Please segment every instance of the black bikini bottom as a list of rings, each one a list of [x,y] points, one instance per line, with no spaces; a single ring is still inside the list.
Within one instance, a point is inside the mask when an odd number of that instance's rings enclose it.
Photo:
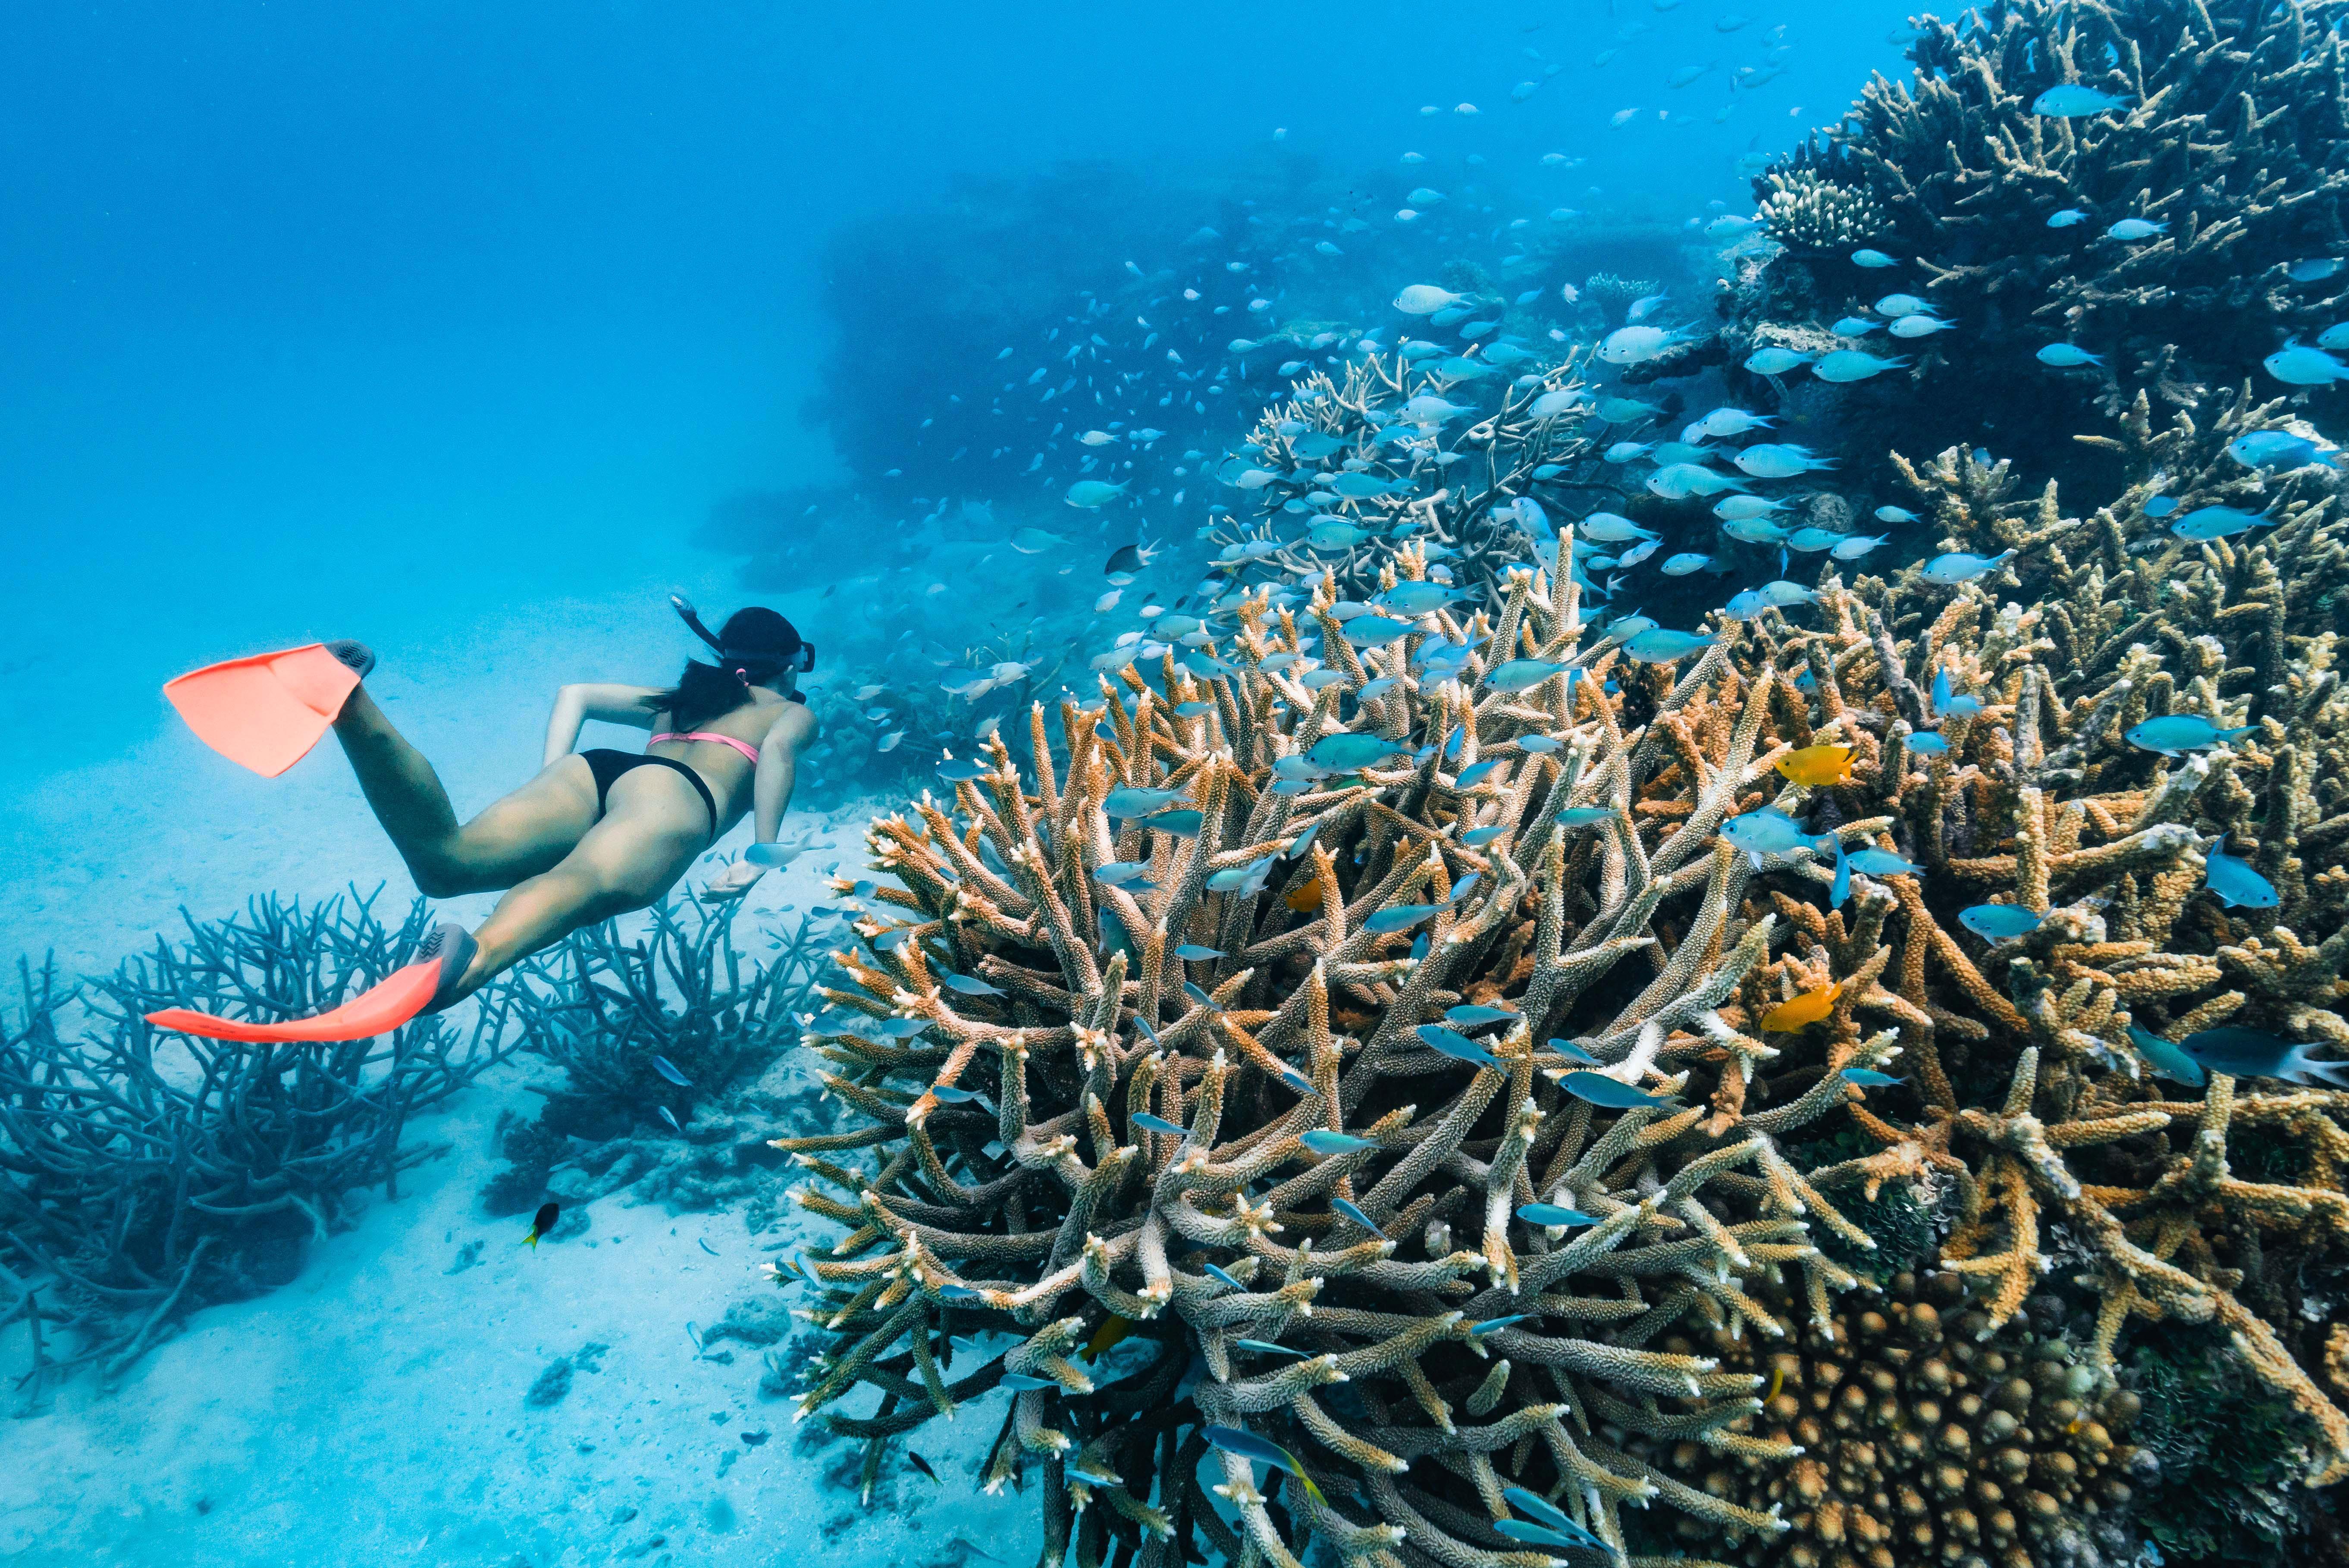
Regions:
[[[719,813],[713,795],[701,776],[686,763],[670,758],[596,748],[578,754],[588,765],[595,783],[599,813],[605,809],[607,794],[614,781],[635,768],[649,765],[671,769],[683,777],[700,797],[709,815],[713,837],[718,830]]]

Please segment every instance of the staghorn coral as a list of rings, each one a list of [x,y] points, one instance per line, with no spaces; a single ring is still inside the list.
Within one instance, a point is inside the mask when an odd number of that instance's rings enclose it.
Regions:
[[[1303,684],[1299,620],[1254,594],[1234,636],[1061,711],[1062,753],[1033,714],[1031,784],[999,747],[982,778],[875,829],[875,860],[905,885],[877,890],[835,1004],[892,1027],[825,1035],[833,1089],[868,1126],[791,1146],[821,1181],[802,1201],[849,1233],[794,1269],[838,1348],[803,1402],[869,1449],[1019,1375],[991,1476],[1043,1467],[1046,1562],[1123,1552],[1173,1563],[1195,1540],[1287,1563],[1317,1533],[1343,1554],[1402,1563],[1508,1562],[1504,1483],[1548,1493],[1624,1555],[1626,1501],[1674,1512],[1794,1551],[1797,1453],[1761,1429],[1762,1365],[1707,1349],[1715,1334],[1777,1347],[1874,1309],[1871,1220],[1974,1293],[1975,1343],[2015,1334],[2027,1302],[2064,1314],[2071,1364],[2107,1398],[2133,1324],[2210,1325],[2230,1362],[2305,1419],[2309,1480],[2329,1483],[2349,1467],[2319,1287],[2344,1268],[2349,1094],[2211,1080],[2192,1097],[2147,1074],[2127,1026],[2178,1037],[2224,1019],[2338,1041],[2345,936],[2320,923],[2346,880],[2315,782],[2349,718],[2330,668],[2332,633],[2276,640],[2268,612],[2229,614],[2247,584],[2263,607],[2337,569],[2330,500],[2292,489],[2282,555],[2228,540],[2124,579],[2164,538],[2139,509],[2076,525],[1999,463],[1960,452],[1910,471],[1955,544],[2023,551],[2004,570],[2045,589],[2044,603],[2001,603],[2015,577],[1825,579],[1812,608],[1746,621],[1683,670],[1635,664],[1581,629],[1578,585],[1515,569],[1483,608],[1437,612],[1394,643],[1354,650],[1325,583],[1310,604],[1333,683]],[[1921,875],[1857,875],[1835,908],[1823,850],[1744,856],[1717,836],[1725,818],[1769,803],[1847,844],[1902,853]],[[1245,1423],[1297,1452],[1328,1504],[1225,1462],[1226,1515],[1188,1482],[1208,1423]],[[2179,708],[2240,724],[2253,700],[2270,707],[2237,748],[2168,760],[2127,744],[2126,725]],[[1519,1013],[1486,1069],[1420,1048],[1417,1028],[1463,1002]],[[2296,891],[2274,911],[2222,910],[2199,892],[2204,858],[2221,840]],[[1577,1053],[1671,1098],[1618,1113],[1557,1092]],[[1298,758],[1340,726],[1388,738],[1398,757],[1337,778]],[[2024,1523],[2009,1550],[2062,1554],[2093,1499],[2085,1482]],[[1165,787],[1199,813],[1174,836],[1102,810],[1112,790]],[[2124,434],[2185,486],[2234,482],[2179,459],[2218,437],[2154,430]],[[1788,748],[1850,746],[1849,779],[1800,788],[1772,770]],[[2029,937],[1990,947],[1955,917],[1994,900],[2044,917]],[[1130,1331],[1150,1346],[1142,1369],[1097,1387],[1081,1351]],[[1508,693],[1490,675],[1505,658],[1547,658],[1591,677]],[[1005,1357],[955,1377],[953,1336],[988,1326],[1022,1337]],[[1601,1223],[1553,1236],[1514,1217],[1527,1199],[1576,1206]],[[1764,1029],[1773,1007],[1836,985],[1825,1018],[1792,1035]],[[1983,704],[1970,718],[1929,711],[1937,670]],[[1795,1133],[1841,1154],[1806,1177],[1779,1141]],[[1090,877],[1109,861],[1146,861],[1144,897]],[[1862,1094],[1840,1075],[1872,1062],[1902,1080]],[[1405,542],[1380,579],[1423,575],[1427,555]],[[1293,1346],[1294,1362],[1236,1347],[1239,1336]],[[1685,1474],[1747,1476],[1721,1497]],[[1906,746],[1932,726],[1946,752]]]
[[[189,925],[183,944],[165,942],[82,989],[61,986],[53,966],[19,964],[20,1020],[0,1035],[0,1325],[27,1320],[30,1368],[15,1381],[30,1400],[86,1366],[110,1381],[202,1305],[257,1295],[291,1278],[308,1243],[349,1224],[351,1192],[380,1183],[395,1198],[400,1173],[448,1147],[402,1141],[409,1117],[442,1103],[509,1053],[507,1009],[491,997],[463,1036],[440,1018],[419,1018],[386,1036],[326,1045],[250,1044],[161,1034],[144,1020],[155,1009],[190,1006],[239,1018],[274,1021],[327,1011],[408,963],[428,928],[425,903],[417,900],[396,927],[374,914],[379,891],[304,904],[274,898],[252,900],[238,916]]]
[[[2041,1338],[2014,1324],[1993,1333],[1982,1313],[1964,1310],[1964,1284],[1956,1274],[1894,1275],[1882,1300],[1842,1302],[1828,1325],[1803,1324],[1794,1346],[1716,1333],[1706,1341],[1667,1344],[1769,1377],[1764,1408],[1731,1429],[1800,1451],[1791,1464],[1716,1451],[1692,1440],[1651,1446],[1653,1463],[1686,1482],[1757,1511],[1779,1507],[1794,1526],[1782,1535],[1732,1542],[1745,1563],[1814,1568],[1893,1568],[1896,1563],[1992,1563],[2014,1568],[2093,1557],[2101,1516],[2131,1501],[2136,1454],[2125,1438],[2142,1404],[2058,1338]],[[1690,1547],[1708,1540],[1697,1521],[1682,1520],[1675,1532]]]
[[[1719,657],[1665,698],[1721,752],[1687,820],[1651,848],[1630,810],[1635,777],[1682,766],[1661,738],[1634,768],[1611,707],[1489,690],[1477,679],[1397,693],[1372,721],[1397,736],[1464,727],[1460,769],[1485,753],[1515,771],[1464,791],[1435,759],[1294,795],[1265,789],[1273,762],[1314,741],[1338,710],[1268,672],[1198,680],[1166,661],[1167,701],[1213,701],[1216,714],[1183,718],[1131,675],[1134,710],[1062,711],[1071,763],[1056,770],[1036,715],[1037,788],[1023,790],[1006,751],[956,801],[874,825],[875,861],[906,885],[880,891],[835,1006],[920,1029],[903,1040],[843,1030],[823,1037],[832,1090],[873,1122],[867,1130],[783,1141],[822,1181],[802,1202],[854,1231],[812,1264],[818,1321],[843,1347],[802,1403],[874,1448],[1018,1374],[1060,1386],[1019,1393],[990,1465],[990,1486],[1041,1464],[1049,1542],[1062,1542],[1078,1510],[1080,1556],[1096,1561],[1107,1534],[1241,1548],[1189,1475],[1210,1422],[1258,1424],[1302,1455],[1331,1504],[1284,1492],[1278,1514],[1237,1459],[1220,1486],[1257,1552],[1286,1563],[1309,1532],[1378,1562],[1426,1551],[1506,1561],[1496,1475],[1537,1484],[1610,1541],[1621,1504],[1660,1495],[1723,1522],[1780,1526],[1680,1488],[1592,1433],[1591,1418],[1664,1431],[1641,1406],[1660,1394],[1699,1400],[1670,1430],[1708,1430],[1754,1408],[1758,1379],[1642,1346],[1680,1321],[1787,1330],[1741,1283],[1762,1268],[1801,1278],[1808,1311],[1857,1282],[1809,1243],[1818,1223],[1872,1245],[1786,1162],[1774,1140],[1843,1104],[1832,1077],[1774,1111],[1723,1119],[1704,1104],[1603,1113],[1557,1088],[1586,1049],[1621,1078],[1676,1083],[1691,1059],[1762,1048],[1708,1019],[1768,952],[1773,916],[1728,929],[1753,869],[1711,840],[1712,825],[1767,769],[1754,754],[1766,702],[1729,703]],[[1576,597],[1518,573],[1495,618],[1447,629],[1568,655],[1581,640]],[[1429,1052],[1413,1029],[1464,1000],[1523,1008],[1492,1069]],[[1199,802],[1195,837],[1111,821],[1104,799],[1164,780]],[[1076,1357],[1108,1325],[1149,1336],[1156,1357],[1130,1379],[1098,1389]],[[1023,1345],[956,1377],[949,1330],[1018,1326]],[[1148,903],[1088,879],[1090,866],[1145,856],[1154,864]],[[1511,1217],[1531,1201],[1574,1204],[1599,1223],[1571,1237]],[[1238,650],[1253,665],[1297,635],[1259,611],[1246,614]],[[1570,802],[1614,800],[1618,814],[1597,839],[1557,827]],[[1369,916],[1423,902],[1427,955]],[[1401,648],[1340,656],[1354,679],[1404,664]],[[1648,962],[1662,919],[1693,934],[1671,963]],[[1570,750],[1537,757],[1512,739],[1570,727]],[[1452,834],[1485,814],[1508,830],[1475,851]],[[1287,1365],[1236,1343],[1287,1337],[1306,1359]],[[883,1391],[869,1415],[833,1408],[863,1381]],[[1317,1154],[1305,1135],[1350,1130],[1368,1141]],[[1852,1064],[1880,1060],[1892,1034],[1842,1048]],[[1233,956],[1186,962],[1172,945],[1216,942]],[[1141,1112],[1190,1126],[1184,1140],[1133,1125]],[[949,972],[983,980],[999,999],[941,985]],[[877,1173],[834,1159],[860,1148],[883,1152]],[[1330,1209],[1335,1198],[1358,1205],[1383,1235]],[[1255,866],[1264,891],[1238,892],[1229,872]],[[1586,868],[1610,868],[1596,900]]]
[[[1278,477],[1252,490],[1262,514],[1215,535],[1226,548],[1213,570],[1237,574],[1251,565],[1309,578],[1326,574],[1342,599],[1372,593],[1400,547],[1413,543],[1433,565],[1430,574],[1491,598],[1509,569],[1535,561],[1547,540],[1518,517],[1517,500],[1579,485],[1599,466],[1579,418],[1586,410],[1578,350],[1502,387],[1497,405],[1486,412],[1470,402],[1485,382],[1446,373],[1467,361],[1412,361],[1372,353],[1347,364],[1339,381],[1320,372],[1294,384],[1292,400],[1268,408],[1248,440],[1248,458]],[[1360,536],[1346,543],[1320,542],[1307,519],[1349,522]],[[1347,494],[1357,475],[1385,486],[1381,494]],[[1284,509],[1301,496],[1312,509],[1303,515]],[[1467,412],[1427,411],[1433,402]]]

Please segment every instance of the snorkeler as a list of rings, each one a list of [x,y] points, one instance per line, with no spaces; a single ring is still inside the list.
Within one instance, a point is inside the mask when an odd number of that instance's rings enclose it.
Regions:
[[[748,812],[759,845],[773,843],[792,791],[797,758],[818,727],[795,686],[815,653],[783,615],[759,606],[738,611],[713,634],[685,599],[672,595],[677,613],[718,657],[716,665],[689,660],[672,688],[579,683],[560,688],[547,728],[543,769],[536,777],[460,825],[433,767],[390,723],[361,683],[376,664],[373,653],[356,642],[329,643],[209,666],[169,683],[165,694],[207,745],[267,777],[285,771],[332,727],[372,810],[424,894],[434,899],[493,890],[506,894],[476,932],[443,921],[428,934],[414,962],[360,997],[316,1018],[257,1025],[174,1008],[150,1016],[160,1026],[219,1037],[257,1040],[360,1038],[453,1004],[514,964],[579,929],[659,901],[695,861]],[[653,730],[647,752],[572,749],[587,718]],[[706,898],[740,897],[766,869],[748,858],[726,868],[705,890]]]

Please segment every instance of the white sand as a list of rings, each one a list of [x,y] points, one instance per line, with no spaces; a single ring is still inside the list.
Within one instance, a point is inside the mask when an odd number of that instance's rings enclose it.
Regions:
[[[536,1110],[518,1082],[551,1075],[535,1062],[502,1068],[409,1134],[453,1143],[454,1152],[405,1177],[398,1202],[372,1203],[356,1227],[313,1250],[297,1281],[260,1299],[202,1311],[109,1394],[73,1383],[38,1417],[0,1424],[0,1561],[11,1564],[171,1563],[705,1564],[962,1563],[965,1539],[1008,1563],[1034,1557],[1034,1496],[979,1497],[971,1478],[1006,1407],[1000,1391],[914,1441],[946,1480],[943,1491],[894,1460],[870,1510],[823,1478],[854,1446],[797,1449],[788,1402],[760,1397],[760,1353],[736,1344],[731,1366],[698,1358],[688,1331],[767,1286],[755,1269],[783,1232],[753,1238],[738,1212],[671,1214],[619,1194],[591,1205],[586,1234],[523,1251],[524,1219],[486,1219],[474,1196],[497,1163],[492,1131],[499,1109]],[[397,916],[412,892],[331,742],[274,782],[241,774],[161,719],[151,685],[124,685],[114,715],[123,743],[52,768],[34,747],[0,775],[0,955],[53,948],[68,971],[101,970],[190,912],[214,918],[264,890],[312,897],[388,882],[382,911]],[[567,678],[664,679],[689,648],[662,606],[658,580],[622,594],[538,605],[530,619],[407,616],[392,639],[359,624],[279,634],[233,623],[207,627],[204,657],[348,630],[370,635],[386,661],[370,686],[470,812],[534,769],[551,688]],[[820,852],[763,880],[744,919],[765,923],[777,904],[819,903]],[[592,1343],[610,1347],[552,1408],[528,1408],[523,1397],[550,1361]],[[0,1334],[0,1372],[12,1379],[26,1363],[21,1327]],[[858,864],[857,818],[830,832],[844,864]],[[480,1264],[447,1273],[478,1242]],[[471,920],[488,900],[454,904]]]

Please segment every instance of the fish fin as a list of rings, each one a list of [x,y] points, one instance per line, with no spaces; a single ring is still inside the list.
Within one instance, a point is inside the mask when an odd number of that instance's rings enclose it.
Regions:
[[[2303,1053],[2294,1053],[2294,1064],[2301,1072],[2313,1078],[2343,1088],[2349,1088],[2349,1062],[2328,1062],[2313,1060]]]
[[[2228,729],[2218,731],[2218,739],[2230,742],[2247,736],[2254,732],[2258,727],[2254,725]]]
[[[1328,1505],[1325,1498],[1314,1481],[1303,1473],[1301,1464],[1296,1475],[1309,1495],[1316,1504],[1327,1509]]]

